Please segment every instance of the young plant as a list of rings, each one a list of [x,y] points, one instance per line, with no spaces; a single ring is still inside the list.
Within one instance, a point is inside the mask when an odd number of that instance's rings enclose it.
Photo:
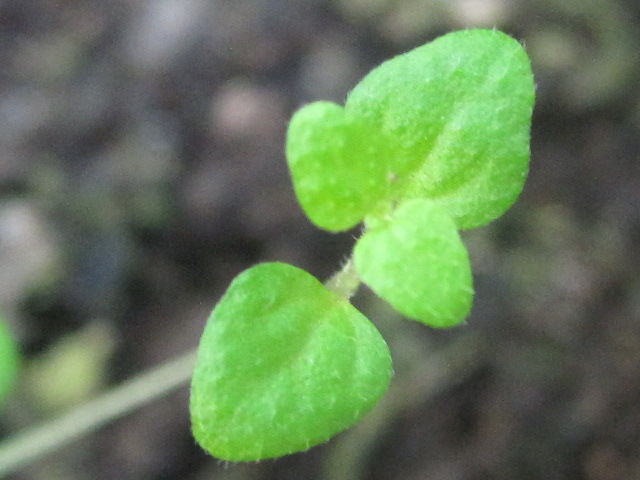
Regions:
[[[325,285],[301,269],[281,263],[262,263],[238,275],[215,308],[202,335],[192,382],[190,409],[194,436],[201,446],[220,459],[249,462],[309,449],[357,422],[385,393],[392,375],[391,354],[376,328],[348,301],[361,281],[405,316],[437,328],[461,324],[471,309],[473,290],[470,262],[458,230],[483,226],[506,211],[520,194],[528,171],[530,125],[535,89],[528,56],[518,42],[497,30],[456,31],[384,63],[367,75],[349,94],[344,107],[328,102],[315,102],[296,112],[289,125],[286,152],[296,194],[306,215],[319,227],[336,233],[364,223],[364,232],[356,243],[351,261]]]

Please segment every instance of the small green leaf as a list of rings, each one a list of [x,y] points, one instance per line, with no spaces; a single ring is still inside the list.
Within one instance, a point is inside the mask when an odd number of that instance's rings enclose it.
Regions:
[[[258,265],[240,274],[233,282],[212,313],[201,340],[191,388],[191,416],[194,435],[198,442],[216,458],[234,461],[252,461],[280,456],[307,449],[322,442],[356,422],[377,402],[387,388],[391,373],[391,360],[387,346],[375,327],[346,300],[327,290],[319,281],[303,270],[282,263],[267,263]]]
[[[296,112],[289,125],[287,148],[287,156],[295,190],[300,203],[307,216],[319,227],[333,231],[345,230],[357,225],[379,200],[388,196],[397,174],[398,162],[394,161],[398,148],[391,139],[386,138],[361,117],[351,115],[340,106],[329,102],[315,102]]]
[[[410,200],[394,211],[390,218],[383,222],[374,222],[357,243],[354,250],[355,266],[363,281],[397,310],[406,316],[434,327],[448,327],[461,323],[469,313],[473,297],[472,275],[467,251],[459,236],[454,222],[443,207],[430,200]]]
[[[17,377],[19,362],[19,353],[16,345],[5,322],[0,317],[0,405],[12,389]]]
[[[348,96],[345,109],[355,116],[363,117],[377,126],[384,136],[394,138],[403,147],[398,155],[419,159],[419,166],[407,180],[405,198],[432,198],[445,207],[455,219],[458,228],[472,228],[485,224],[501,215],[515,200],[521,191],[528,171],[529,153],[529,136],[534,95],[534,84],[529,60],[525,51],[517,41],[501,32],[493,30],[464,30],[448,34],[382,64],[363,79]]]

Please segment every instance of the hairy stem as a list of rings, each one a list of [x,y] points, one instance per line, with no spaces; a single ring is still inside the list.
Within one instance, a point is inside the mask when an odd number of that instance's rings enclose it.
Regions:
[[[0,478],[29,464],[33,461],[88,434],[109,422],[122,417],[134,410],[168,393],[191,379],[196,357],[196,350],[188,352],[136,377],[131,379],[100,397],[84,405],[74,409],[63,416],[20,433],[0,443]]]
[[[361,282],[361,280],[356,270],[352,259],[350,258],[344,265],[341,270],[332,276],[325,284],[328,289],[341,296],[349,300],[356,292]]]

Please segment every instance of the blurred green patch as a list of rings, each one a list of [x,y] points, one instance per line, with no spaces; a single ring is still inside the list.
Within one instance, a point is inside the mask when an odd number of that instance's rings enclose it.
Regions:
[[[17,346],[4,319],[0,316],[0,406],[13,388],[17,378],[20,358]]]
[[[115,347],[114,333],[105,322],[93,322],[83,329],[60,338],[46,351],[30,362],[24,376],[24,390],[34,408],[46,414],[65,409],[89,399],[106,384],[108,364]]]

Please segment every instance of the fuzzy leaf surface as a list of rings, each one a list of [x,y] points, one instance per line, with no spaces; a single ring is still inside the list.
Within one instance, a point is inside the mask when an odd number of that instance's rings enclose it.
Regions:
[[[236,277],[210,317],[201,340],[191,388],[191,413],[193,432],[199,444],[217,458],[234,461],[252,461],[281,456],[306,449],[323,442],[360,419],[379,399],[387,388],[391,373],[391,358],[386,344],[375,327],[346,300],[332,293],[310,274],[293,266],[279,263],[266,263],[255,266]]]
[[[387,197],[392,186],[395,167],[393,160],[398,149],[392,139],[383,137],[375,128],[359,116],[350,115],[342,106],[329,102],[316,102],[306,106],[295,113],[290,123],[288,131],[287,156],[294,186],[300,204],[307,215],[317,226],[332,231],[342,231],[357,225],[379,200]]]
[[[363,117],[378,128],[383,136],[394,138],[402,148],[397,154],[405,163],[417,165],[405,181],[404,198],[431,198],[444,206],[454,219],[458,228],[472,228],[485,224],[499,216],[510,207],[520,193],[528,172],[531,115],[534,98],[534,85],[529,59],[524,49],[516,40],[499,31],[476,29],[453,32],[381,64],[362,80],[349,95],[345,109],[355,116]]]
[[[357,241],[354,251],[355,266],[362,280],[403,315],[434,327],[449,327],[461,323],[470,312],[473,296],[472,274],[468,254],[452,219],[441,205],[429,200],[411,200],[400,206],[388,221],[375,224]]]
[[[534,92],[533,78],[527,53],[516,40],[499,31],[476,29],[453,32],[383,63],[367,75],[349,94],[344,109],[328,102],[318,102],[304,107],[294,115],[287,136],[287,156],[296,193],[305,213],[319,227],[333,231],[345,230],[359,223],[364,216],[387,211],[385,207],[398,200],[414,198],[431,198],[444,206],[451,214],[459,228],[472,228],[485,224],[501,215],[517,199],[528,173],[530,129]]]

